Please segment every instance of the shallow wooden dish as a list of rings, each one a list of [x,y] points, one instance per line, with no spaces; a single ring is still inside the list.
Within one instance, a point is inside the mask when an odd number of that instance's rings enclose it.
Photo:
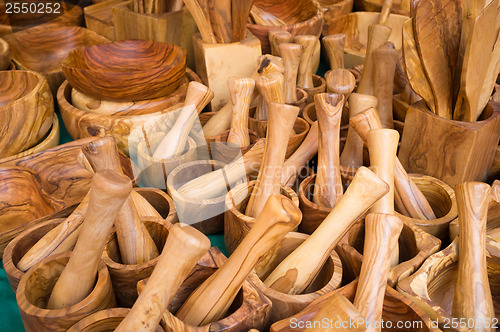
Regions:
[[[255,0],[253,5],[275,16],[284,21],[288,25],[280,26],[266,26],[248,23],[247,26],[251,33],[260,40],[263,54],[272,53],[268,36],[269,31],[279,29],[287,30],[291,33],[293,38],[297,35],[313,35],[320,36],[323,24],[322,13],[314,2],[310,0],[279,1],[275,0]]]
[[[352,12],[354,0],[318,0],[318,2],[320,9],[323,13],[323,19],[326,21],[333,19],[333,18],[348,14],[348,13]]]
[[[229,135],[229,129],[222,134],[216,137],[214,142],[211,147],[212,155],[213,160],[216,160],[226,164],[230,163],[236,159],[242,156],[251,149],[254,144],[259,138],[256,132],[249,130],[250,141],[250,145],[246,147],[241,148],[235,144],[227,143],[227,139]]]
[[[346,34],[346,39],[344,55],[345,68],[349,69],[364,63],[368,33],[368,28],[370,25],[377,24],[379,19],[380,13],[368,12],[355,12],[326,21],[323,30],[323,36],[342,33]],[[386,25],[393,29],[388,41],[393,42],[397,50],[401,49],[402,43],[402,27],[404,23],[409,17],[395,14],[390,14]]]
[[[1,126],[0,135],[0,158],[7,157],[16,154],[32,147],[39,142],[48,132],[53,122],[54,108],[53,100],[47,82],[43,76],[35,72],[18,70],[20,71],[0,71],[0,122]]]
[[[0,70],[6,70],[10,67],[11,61],[11,52],[9,44],[4,40],[5,39],[0,38]]]
[[[73,49],[77,47],[107,43],[110,41],[90,30],[80,27],[70,26],[46,26],[44,27],[35,27],[2,37],[11,45],[12,57],[18,69],[31,70],[41,73],[46,77],[54,97],[59,86],[64,80],[64,76],[61,68],[61,64],[69,52]]]
[[[153,99],[167,96],[178,88],[185,74],[187,52],[177,45],[144,40],[126,40],[107,44],[76,48],[69,53],[62,63],[62,71],[72,87],[87,95],[102,100],[129,101]]]

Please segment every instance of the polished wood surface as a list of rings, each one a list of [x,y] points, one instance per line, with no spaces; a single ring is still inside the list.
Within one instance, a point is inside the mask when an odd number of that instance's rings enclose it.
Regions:
[[[346,40],[346,34],[332,34],[334,35],[329,35],[322,38],[322,42],[328,57],[329,62],[331,70],[340,69],[344,69],[344,48]]]
[[[297,83],[298,86],[302,88],[312,88],[314,87],[312,79],[312,58],[315,46],[318,41],[317,37],[313,35],[302,35],[294,37],[294,42],[299,44],[304,47],[304,51],[301,56],[299,64]]]
[[[291,43],[292,41],[292,35],[288,31],[280,29],[276,29],[278,30],[273,30],[269,31],[269,39],[271,47],[271,54],[277,56],[281,56],[279,45],[283,43]]]
[[[348,70],[342,68],[329,71],[325,74],[325,78],[327,86],[327,91],[344,95],[344,99],[347,101],[350,95],[353,91],[356,86],[356,80],[353,74]]]
[[[393,129],[393,111],[392,106],[393,102],[392,100],[393,96],[394,84],[393,85],[396,66],[397,61],[399,57],[398,51],[393,48],[393,45],[385,45],[373,51],[374,71],[373,77],[374,89],[374,96],[378,98],[377,109],[383,127],[386,128]]]
[[[293,43],[284,43],[279,46],[280,53],[285,67],[284,76],[284,94],[285,102],[289,103],[297,101],[296,87],[297,81],[297,77],[300,60],[304,52],[304,48],[302,45]]]
[[[4,39],[0,38],[0,70],[6,70],[10,67],[11,63],[11,50],[9,45]]]
[[[227,140],[227,142],[243,148],[250,145],[250,136],[248,130],[248,126],[249,108],[252,100],[251,99],[255,86],[259,86],[256,81],[251,78],[244,78],[240,79],[230,78],[228,81],[228,88],[230,92],[231,100],[231,110],[232,114],[230,131]]]
[[[246,38],[247,32],[247,27],[246,27],[250,11],[253,5],[254,0],[236,1],[233,0],[231,3],[232,9],[231,7],[232,12],[231,16],[232,22],[232,38],[233,42],[237,42]]]
[[[258,120],[267,120],[267,113],[268,105],[272,102],[281,103],[285,102],[283,93],[284,89],[284,74],[277,72],[262,75],[255,80],[255,84],[260,94],[260,101],[255,112],[254,117]]]

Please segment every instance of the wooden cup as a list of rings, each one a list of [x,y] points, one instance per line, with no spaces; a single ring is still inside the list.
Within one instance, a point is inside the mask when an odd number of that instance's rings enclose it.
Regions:
[[[313,79],[313,83],[314,87],[312,88],[302,88],[307,94],[307,101],[306,99],[307,104],[314,102],[314,95],[321,93],[326,91],[326,80],[322,77],[314,74],[312,75]]]
[[[231,143],[227,143],[227,139],[230,131],[226,131],[220,135],[215,138],[215,142],[211,144],[210,150],[212,151],[213,155],[213,159],[221,162],[225,164],[228,164],[245,154],[253,145],[259,138],[256,132],[252,131],[249,131],[250,139],[250,145],[245,147],[241,148]]]

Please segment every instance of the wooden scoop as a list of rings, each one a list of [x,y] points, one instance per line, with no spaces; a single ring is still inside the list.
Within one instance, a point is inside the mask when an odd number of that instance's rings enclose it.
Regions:
[[[314,88],[312,76],[312,59],[315,46],[318,41],[318,37],[311,35],[301,35],[295,37],[294,42],[303,46],[304,50],[301,56],[298,71],[297,86],[304,88]]]
[[[396,66],[399,56],[397,51],[391,42],[389,46],[387,42],[373,52],[374,72],[374,95],[378,100],[377,109],[383,128],[394,128],[393,121],[393,110],[392,108],[393,100],[394,78]]]
[[[329,208],[333,208],[342,195],[343,190],[340,172],[339,152],[340,146],[340,124],[344,100],[343,95],[337,94],[321,93],[314,96],[319,127],[318,150],[318,166],[314,189],[313,200],[318,205]]]
[[[261,98],[256,110],[255,117],[258,120],[267,121],[267,111],[268,105],[272,102],[280,103],[284,103],[283,89],[284,89],[284,75],[278,72],[274,72],[258,77],[255,81],[258,91],[260,92]]]
[[[387,214],[371,213],[365,218],[365,241],[363,250],[364,254],[360,274],[359,281],[354,300],[354,305],[372,326],[369,326],[366,331],[380,331],[380,323],[378,330],[374,325],[381,322],[383,305],[392,252],[396,245],[404,224],[399,217]]]
[[[230,94],[232,114],[231,127],[228,137],[227,142],[235,144],[240,147],[246,147],[250,145],[250,138],[248,130],[248,124],[249,110],[251,99],[255,86],[255,81],[251,78],[228,78],[228,86]]]
[[[466,182],[458,184],[455,188],[458,210],[459,232],[459,248],[458,277],[452,307],[452,315],[459,319],[463,318],[468,322],[469,318],[477,324],[485,324],[491,322],[495,319],[495,315],[488,276],[486,258],[486,225],[488,208],[490,197],[490,186],[480,182]],[[491,329],[480,329],[484,331],[495,331]]]
[[[401,213],[414,218],[431,220],[437,218],[425,197],[408,175],[397,157],[394,171],[395,193],[395,205]],[[350,126],[356,131],[363,141],[366,141],[367,134],[370,130],[382,128],[381,122],[378,116],[377,112],[373,107],[362,112],[355,116],[351,117],[350,122]]]
[[[68,307],[79,302],[89,295],[95,284],[98,263],[107,240],[112,231],[113,223],[117,216],[120,209],[132,190],[132,184],[129,178],[117,172],[105,170],[93,176],[90,192],[89,207],[79,236],[72,255],[69,261],[55,285],[53,289],[47,305],[47,309],[60,309]]]
[[[292,42],[292,37],[291,33],[286,30],[279,29],[277,30],[273,30],[269,31],[269,34],[268,34],[271,47],[271,54],[275,56],[281,56],[280,54],[279,45],[283,43],[288,43]]]
[[[184,280],[185,280],[198,260],[207,252],[210,247],[210,241],[204,234],[190,226],[184,225],[177,223],[170,228],[166,243],[156,266],[147,283],[130,311],[120,324],[115,331],[119,332],[138,331],[154,331],[158,325],[164,312]]]
[[[248,203],[245,214],[251,217],[257,217],[263,209],[265,203],[270,195],[280,193],[280,187],[282,168],[285,159],[285,155],[290,135],[299,111],[299,107],[284,104],[274,103],[268,104],[268,119],[267,136],[265,144],[264,156],[256,182]]]
[[[279,44],[280,53],[285,67],[284,74],[284,94],[285,102],[288,103],[296,102],[297,100],[296,90],[297,80],[297,76],[300,60],[304,52],[304,47],[299,44],[289,43]]]
[[[322,38],[322,42],[327,54],[329,61],[330,67],[332,71],[338,69],[344,69],[344,50],[346,39],[346,34],[335,34],[333,35],[329,35]]]
[[[389,186],[366,167],[360,167],[346,191],[326,218],[310,236],[285,259],[281,262],[265,281],[266,285],[278,291],[289,294],[301,294],[315,278],[332,251],[340,240],[350,228],[363,214],[368,209],[379,199],[388,192]]]
[[[224,265],[220,268],[192,293],[179,310],[176,316],[187,324],[197,326],[204,325],[219,320],[226,313],[240,289],[243,282],[262,256],[266,253],[300,222],[302,215],[299,209],[287,197],[280,195],[270,195],[262,211],[256,219],[252,228]]]
[[[328,92],[338,93],[344,95],[344,100],[347,100],[354,89],[356,85],[356,80],[353,74],[349,70],[345,69],[336,69],[329,71],[325,74],[325,78]]]

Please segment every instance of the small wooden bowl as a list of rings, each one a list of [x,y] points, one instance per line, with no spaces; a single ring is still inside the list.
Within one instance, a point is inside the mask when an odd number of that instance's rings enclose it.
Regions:
[[[78,47],[98,44],[109,43],[109,40],[101,36],[90,30],[81,27],[50,26],[46,27],[35,27],[9,35],[2,37],[10,44],[12,51],[12,57],[18,69],[28,70],[32,70],[43,74],[46,78],[53,94],[55,96],[58,88],[64,80],[64,76],[61,69],[61,64],[66,56],[73,48]]]
[[[67,332],[113,332],[118,326],[128,313],[129,313],[130,309],[126,308],[113,308],[99,311],[84,318],[70,328]],[[164,332],[164,330],[161,326],[157,326],[157,328],[153,331],[158,332]]]
[[[224,240],[226,249],[229,254],[232,254],[233,252],[243,239],[247,235],[253,224],[255,219],[244,214],[252,191],[257,181],[250,181],[238,185],[230,190],[225,199],[226,209],[224,219]],[[299,205],[299,201],[296,193],[289,187],[281,187],[281,194],[291,199],[293,203],[298,207]]]
[[[249,130],[250,141],[250,145],[246,147],[241,148],[235,144],[227,143],[227,139],[229,135],[229,130],[220,135],[215,138],[215,141],[211,147],[212,155],[213,159],[221,162],[225,164],[228,164],[242,156],[251,149],[254,144],[259,138],[256,132]]]
[[[298,87],[296,89],[297,101],[289,103],[287,104],[294,106],[296,106],[300,108],[299,115],[300,117],[302,113],[307,105],[308,95],[306,91],[305,90]]]
[[[112,308],[116,306],[116,302],[109,274],[105,264],[101,261],[98,267],[98,274],[95,286],[91,293],[83,300],[69,307],[62,309],[45,309],[46,303],[55,284],[68,262],[72,252],[65,252],[48,257],[34,266],[24,275],[19,284],[16,294],[16,298],[26,332],[46,332],[65,331],[70,327],[86,316],[103,309]]]
[[[129,101],[153,99],[167,96],[178,88],[185,74],[186,62],[186,51],[179,46],[165,43],[143,40],[127,40],[114,42],[109,44],[99,45],[77,48],[71,51],[62,63],[62,69],[66,78],[73,87],[82,93],[101,100]]]
[[[259,291],[271,300],[272,306],[269,325],[298,313],[322,295],[331,292],[340,286],[342,279],[343,271],[341,261],[336,251],[333,251],[313,282],[308,287],[303,294],[295,295],[286,294],[275,290],[266,286],[262,280],[284,259],[303,242],[308,238],[308,235],[294,232],[290,232],[285,236],[281,242],[280,248],[277,254],[277,259],[272,265],[268,267],[268,273],[261,279],[254,270],[249,278]]]
[[[354,0],[318,0],[318,2],[320,9],[323,13],[323,17],[324,21],[328,21],[334,18],[351,13],[353,9]]]
[[[457,218],[458,215],[455,194],[452,188],[441,180],[430,176],[414,174],[409,174],[411,178],[427,199],[437,218],[433,220],[424,220],[416,219],[403,215],[396,211],[396,215],[402,218],[405,223],[411,223],[419,227],[425,231],[440,239],[443,243],[447,243],[449,236],[448,234],[450,222]]]
[[[11,50],[9,45],[4,39],[0,38],[0,70],[6,70],[10,67],[11,63]]]
[[[339,34],[343,33],[347,35],[344,52],[344,56],[345,68],[349,69],[364,63],[368,33],[368,27],[378,23],[380,13],[368,12],[355,12],[326,21],[323,27],[323,35]],[[409,17],[395,14],[390,14],[386,25],[393,29],[388,41],[393,42],[397,50],[401,49],[402,43],[402,27],[404,23]]]
[[[314,102],[314,97],[315,95],[326,91],[326,80],[322,77],[317,75],[313,75],[313,88],[302,88],[307,94],[307,98],[306,103],[308,104]]]
[[[305,108],[302,114],[302,118],[304,118],[309,125],[312,125],[317,119],[315,104],[314,102],[310,102]],[[346,137],[347,133],[348,132],[344,130],[349,123],[349,107],[345,105],[342,111],[341,126],[341,136],[342,136]]]
[[[43,76],[35,72],[18,70],[20,71],[0,71],[0,123],[2,127],[0,131],[0,158],[7,157],[16,154],[32,147],[39,142],[48,132],[53,122],[54,108],[52,97],[47,82]]]
[[[251,33],[260,40],[263,54],[271,53],[270,43],[268,37],[269,31],[279,29],[287,30],[291,33],[293,38],[297,35],[313,35],[320,36],[323,24],[322,13],[314,2],[310,0],[276,1],[261,0],[255,0],[253,5],[275,16],[284,21],[288,25],[280,26],[266,26],[248,23],[247,26]]]

